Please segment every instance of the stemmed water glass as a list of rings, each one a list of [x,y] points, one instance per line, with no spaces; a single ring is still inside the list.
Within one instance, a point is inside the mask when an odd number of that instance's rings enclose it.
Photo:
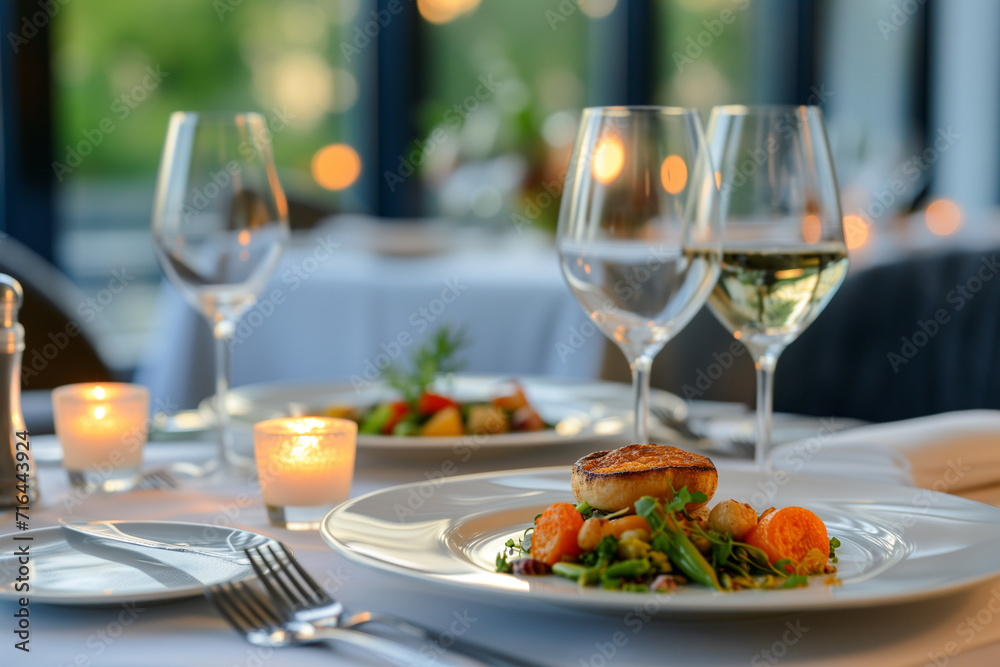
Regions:
[[[618,345],[630,362],[633,378],[635,442],[648,443],[649,374],[654,356],[696,314],[718,280],[721,238],[717,205],[717,190],[698,113],[688,109],[655,107],[585,108],[567,173],[559,217],[557,243],[562,270],[573,293],[595,325]]]
[[[760,469],[767,469],[771,437],[773,375],[779,355],[821,312],[846,277],[848,262],[838,192],[820,109],[812,106],[723,106],[712,110],[708,131],[713,164],[719,169],[720,207],[725,227],[720,278],[707,303],[717,318],[747,348],[755,362],[757,381],[757,412],[755,462]]]
[[[178,112],[171,115],[159,169],[152,220],[152,230],[157,258],[166,275],[190,304],[208,318],[216,343],[216,412],[218,419],[218,455],[199,474],[231,475],[252,469],[252,461],[233,452],[226,398],[228,392],[230,344],[239,318],[253,303],[273,272],[288,234],[287,204],[274,167],[269,132],[263,117],[256,113],[211,114]]]

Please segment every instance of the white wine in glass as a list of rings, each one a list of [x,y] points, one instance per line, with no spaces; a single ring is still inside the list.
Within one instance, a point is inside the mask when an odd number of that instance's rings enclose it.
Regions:
[[[563,273],[575,297],[598,328],[619,346],[629,361],[633,376],[635,443],[648,443],[649,374],[654,356],[701,308],[718,277],[721,240],[716,186],[699,117],[693,110],[661,107],[607,107],[585,109],[567,174],[560,211],[557,244]]]
[[[713,162],[719,170],[720,204],[725,227],[720,278],[707,303],[717,318],[752,353],[757,373],[757,416],[755,462],[764,470],[769,464],[774,369],[781,351],[816,319],[846,277],[848,261],[836,182],[820,111],[817,107],[773,106],[759,107],[727,106],[713,109],[708,130]]]
[[[238,318],[252,306],[274,271],[288,234],[287,205],[275,171],[269,132],[262,115],[255,113],[212,114],[177,112],[171,116],[159,170],[152,221],[152,230],[157,258],[169,280],[192,306],[208,318],[216,343],[216,412],[218,419],[218,456],[197,474],[220,473],[223,477],[250,471],[253,462],[234,453],[225,399],[228,391],[230,345]]]

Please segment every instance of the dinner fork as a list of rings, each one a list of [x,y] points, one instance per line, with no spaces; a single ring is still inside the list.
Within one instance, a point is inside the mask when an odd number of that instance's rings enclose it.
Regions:
[[[334,627],[318,627],[306,622],[286,621],[267,596],[243,582],[224,582],[205,589],[205,594],[231,626],[254,645],[277,648],[329,640],[360,648],[378,656],[398,667],[408,667],[420,661],[421,657],[418,651],[407,646],[378,637],[346,629]],[[483,663],[472,663],[480,667]]]
[[[368,623],[378,623],[389,626],[431,646],[440,646],[438,639],[439,634],[430,629],[391,615],[375,612],[358,612],[346,619],[341,618],[344,611],[342,604],[332,598],[315,581],[294,557],[286,545],[277,543],[245,550],[252,566],[278,608],[282,610],[285,618],[300,622],[307,622],[319,627],[355,628]],[[450,635],[448,649],[491,665],[502,667],[536,667],[536,664],[471,643]]]

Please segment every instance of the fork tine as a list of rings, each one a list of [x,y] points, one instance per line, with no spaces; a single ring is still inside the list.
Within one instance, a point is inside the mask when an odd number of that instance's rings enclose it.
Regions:
[[[293,557],[286,545],[280,544],[281,552],[276,551],[273,545],[246,551],[252,563],[255,563],[253,552],[257,555],[265,566],[266,570],[254,565],[255,570],[273,598],[288,607],[285,612],[291,615],[294,611],[324,604],[331,601],[324,591],[315,583]]]
[[[254,625],[235,602],[232,592],[228,589],[228,584],[221,584],[206,589],[205,595],[230,625],[238,632],[244,635],[254,630]]]
[[[275,569],[263,554],[260,548],[254,548],[246,549],[245,551],[258,578],[267,590],[270,597],[280,609],[283,615],[287,617],[291,615],[298,604],[298,600],[277,573]]]
[[[326,604],[333,601],[323,587],[317,584],[315,581],[294,557],[289,548],[284,543],[278,543],[286,557],[287,563],[305,583],[317,600],[317,604]]]

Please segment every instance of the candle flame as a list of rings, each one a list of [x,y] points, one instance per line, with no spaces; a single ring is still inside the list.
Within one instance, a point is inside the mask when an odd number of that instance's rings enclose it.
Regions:
[[[94,411],[94,417],[97,419],[103,419],[106,413],[106,410],[104,406],[97,406]]]
[[[101,400],[106,397],[106,392],[104,388],[100,386],[96,386],[92,389],[92,393],[95,399]]]
[[[607,185],[616,179],[622,171],[625,161],[625,152],[623,143],[618,137],[610,136],[604,138],[599,141],[593,156],[591,168],[594,178],[601,183]]]
[[[317,447],[319,442],[319,438],[315,436],[307,436],[303,435],[296,438],[296,443],[289,452],[290,456],[301,461],[314,458],[317,454]]]

